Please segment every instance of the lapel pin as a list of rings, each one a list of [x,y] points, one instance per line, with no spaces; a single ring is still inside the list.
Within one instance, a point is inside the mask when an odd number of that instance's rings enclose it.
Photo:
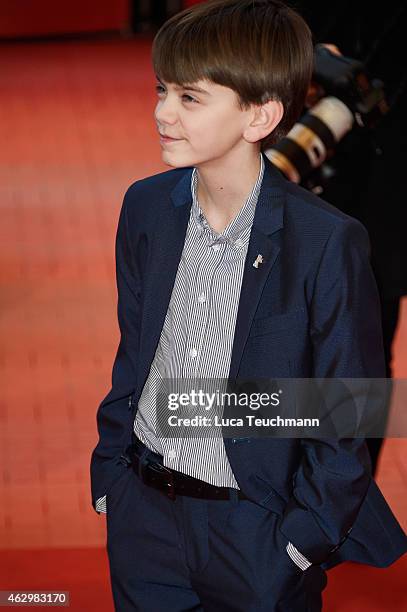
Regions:
[[[258,254],[253,264],[253,267],[258,268],[260,264],[264,262],[263,257],[261,254]]]

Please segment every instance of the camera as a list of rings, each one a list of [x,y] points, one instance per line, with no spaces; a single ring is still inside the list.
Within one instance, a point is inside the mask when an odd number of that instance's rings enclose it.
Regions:
[[[369,79],[362,62],[335,53],[320,43],[314,50],[314,68],[312,82],[306,104],[310,107],[284,138],[265,152],[270,161],[282,171],[288,179],[296,183],[303,183],[316,169],[320,168],[320,178],[329,179],[329,167],[322,167],[324,162],[332,156],[339,141],[352,129],[374,129],[381,119],[389,110],[385,97],[383,83],[377,79]],[[317,193],[323,190],[319,185],[306,185]]]

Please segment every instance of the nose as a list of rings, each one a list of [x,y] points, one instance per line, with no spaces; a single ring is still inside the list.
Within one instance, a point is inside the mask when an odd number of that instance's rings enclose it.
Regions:
[[[170,100],[168,95],[165,100],[159,100],[156,106],[155,111],[155,119],[158,124],[171,125],[177,122],[176,103]]]

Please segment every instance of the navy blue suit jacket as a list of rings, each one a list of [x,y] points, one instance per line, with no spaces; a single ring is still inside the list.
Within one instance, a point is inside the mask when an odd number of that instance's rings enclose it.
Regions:
[[[288,181],[264,155],[265,172],[255,213],[244,271],[231,358],[229,378],[318,377],[385,378],[378,294],[369,261],[369,240],[365,228],[358,222],[311,193]],[[248,497],[280,515],[280,531],[311,561],[328,569],[345,559],[383,567],[392,563],[407,550],[407,538],[371,476],[368,451],[364,440],[269,438],[224,438],[225,449],[238,484]],[[190,186],[192,167],[167,171],[135,182],[126,192],[120,215],[116,240],[116,264],[118,295],[118,316],[121,338],[112,371],[112,388],[99,406],[97,417],[99,440],[91,458],[92,504],[108,492],[111,485],[125,468],[120,456],[130,440],[139,398],[151,365],[163,325],[184,243],[192,201]],[[257,269],[251,265],[260,252],[265,261]]]

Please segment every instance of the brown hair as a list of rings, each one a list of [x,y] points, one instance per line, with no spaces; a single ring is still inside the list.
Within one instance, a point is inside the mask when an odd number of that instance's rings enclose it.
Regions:
[[[281,101],[284,107],[284,114],[279,124],[261,143],[261,150],[265,150],[286,135],[301,113],[313,70],[313,51],[312,34],[302,17],[292,9],[278,0],[209,0],[177,13],[164,23],[154,38],[152,52],[152,61],[155,74],[162,80],[182,86],[204,79],[230,88],[237,93],[239,110],[247,110],[251,104],[260,105],[272,99]]]

